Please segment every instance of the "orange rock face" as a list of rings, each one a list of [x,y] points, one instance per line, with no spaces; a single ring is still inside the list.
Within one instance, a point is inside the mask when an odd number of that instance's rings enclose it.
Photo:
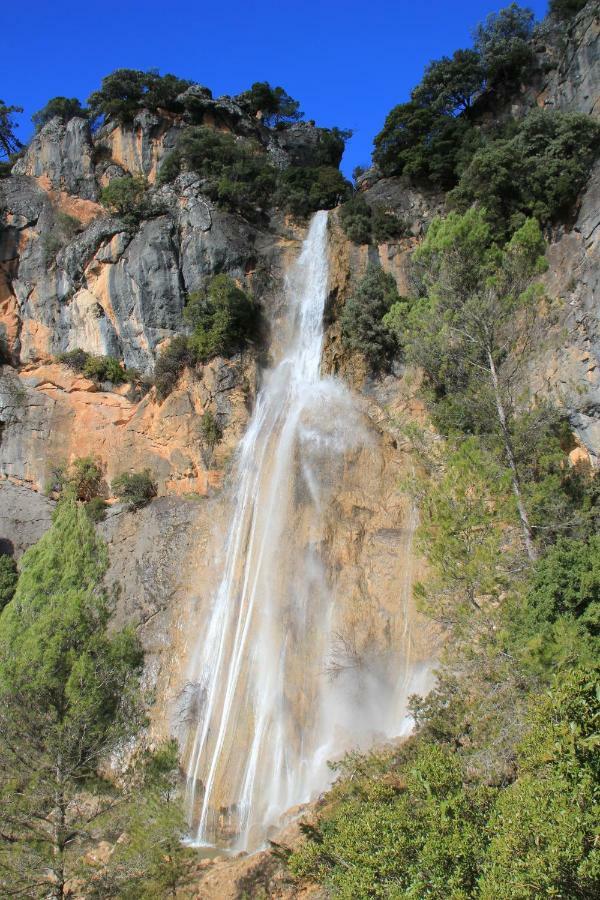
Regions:
[[[253,367],[243,369],[216,359],[198,375],[187,374],[173,393],[159,404],[153,391],[140,400],[133,397],[128,385],[109,390],[59,364],[52,363],[24,368],[19,377],[13,375],[13,395],[19,395],[15,416],[6,427],[4,474],[29,483],[42,491],[53,465],[86,456],[95,457],[105,473],[107,485],[120,473],[148,468],[156,479],[160,494],[205,494],[220,485],[223,466],[236,445],[247,421],[247,384],[253,380]],[[209,446],[202,432],[201,417],[207,411],[220,418],[223,432],[222,440],[214,447]],[[223,379],[228,379],[226,388],[219,386]],[[13,444],[16,452],[9,452]]]

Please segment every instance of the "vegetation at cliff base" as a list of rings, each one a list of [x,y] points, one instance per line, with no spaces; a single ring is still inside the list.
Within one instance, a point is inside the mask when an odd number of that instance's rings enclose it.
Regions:
[[[74,877],[79,849],[93,838],[96,819],[114,803],[110,784],[99,777],[97,769],[101,759],[116,751],[137,726],[136,695],[142,657],[139,645],[130,629],[107,635],[111,604],[100,583],[107,566],[106,550],[83,508],[72,498],[59,504],[51,529],[22,557],[16,592],[0,616],[0,763],[3,773],[3,788],[0,803],[0,882],[9,897],[17,889],[27,896],[65,896],[67,879]],[[84,803],[84,794],[93,788],[94,797]]]
[[[0,620],[0,769],[3,778],[0,799],[0,885],[3,896],[67,898],[76,888],[88,897],[150,898],[171,895],[188,881],[193,854],[180,844],[185,827],[180,798],[177,748],[173,742],[130,755],[145,720],[139,682],[143,657],[134,629],[108,627],[115,602],[102,583],[108,565],[107,548],[97,534],[84,507],[71,494],[59,502],[50,530],[22,556],[16,590],[13,575]],[[113,846],[107,862],[94,855],[103,842]],[[2,590],[9,588],[2,564]]]

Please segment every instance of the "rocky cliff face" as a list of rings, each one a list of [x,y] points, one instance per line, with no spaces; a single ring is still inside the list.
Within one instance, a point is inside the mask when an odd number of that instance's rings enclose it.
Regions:
[[[143,398],[133,387],[95,383],[55,361],[57,353],[76,348],[117,357],[129,367],[151,374],[158,351],[186,327],[182,315],[186,295],[215,273],[225,272],[258,297],[276,343],[283,279],[290,260],[297,254],[303,231],[277,219],[264,229],[218,209],[202,193],[202,182],[191,174],[180,175],[172,185],[150,190],[159,213],[132,230],[97,203],[102,185],[117,173],[142,174],[152,183],[161,158],[173,145],[181,122],[141,112],[130,127],[106,126],[92,137],[84,120],[50,121],[33,140],[11,176],[0,183],[0,203],[3,210],[1,318],[12,364],[2,367],[0,398],[3,528],[19,555],[48,525],[53,503],[42,495],[54,464],[89,455],[100,461],[108,484],[119,472],[149,468],[157,480],[160,498],[134,515],[116,505],[100,527],[110,547],[109,583],[119,585],[117,618],[136,624],[147,653],[147,682],[155,690],[154,727],[159,731],[177,730],[177,701],[186,688],[186,665],[197,625],[206,617],[217,573],[216,563],[236,498],[229,495],[224,474],[247,423],[260,374],[257,351],[214,361],[194,373],[186,373],[170,396],[159,403],[152,388]],[[416,513],[400,485],[415,463],[399,445],[392,420],[406,400],[393,378],[380,394],[360,401],[368,441],[363,450],[349,455],[339,476],[322,527],[321,540],[332,589],[339,599],[339,645],[332,649],[332,666],[363,665],[386,654],[391,674],[409,663],[424,673],[433,643],[413,607],[410,588],[420,565],[413,548]],[[264,139],[275,165],[308,164],[319,148],[319,130],[304,122]],[[344,301],[345,283],[353,267],[341,262],[355,252],[332,227],[332,303]],[[262,128],[231,107],[212,103],[207,113],[218,128]],[[421,211],[428,201],[393,184],[374,187],[387,199]],[[206,444],[200,418],[207,409],[217,417],[224,436],[214,449]],[[386,264],[397,268],[405,248],[380,248]],[[79,220],[74,234],[64,234],[65,215]],[[352,365],[326,365],[350,376]]]

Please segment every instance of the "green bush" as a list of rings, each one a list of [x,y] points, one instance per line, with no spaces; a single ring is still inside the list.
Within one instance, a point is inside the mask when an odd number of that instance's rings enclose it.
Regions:
[[[201,417],[200,425],[203,439],[207,447],[212,451],[217,443],[222,439],[222,430],[218,422],[210,410],[206,410]]]
[[[526,216],[533,216],[545,224],[562,219],[567,215],[587,182],[592,164],[598,155],[600,144],[600,125],[587,116],[581,114],[534,110],[516,128],[514,135],[490,141],[475,153],[449,200],[451,206],[463,210],[475,202],[486,208],[500,236],[505,237],[521,225]]]
[[[362,194],[356,194],[342,205],[339,212],[339,220],[343,230],[347,237],[356,244],[366,244],[370,243],[372,234],[372,211]]]
[[[308,840],[292,853],[288,864],[294,874],[324,883],[333,897],[358,899],[395,897],[434,898],[441,899],[475,897],[477,881],[489,840],[485,827],[495,795],[494,789],[466,784],[459,757],[445,748],[424,744],[401,752],[399,764],[392,754],[361,758],[351,755],[339,765],[343,779],[334,789],[334,801],[314,826],[305,826],[304,831]]]
[[[87,119],[88,111],[83,107],[77,98],[70,98],[59,96],[52,99],[40,110],[32,116],[32,121],[38,131],[53,118],[58,117],[66,124],[70,119],[77,117]]]
[[[128,380],[126,373],[120,363],[116,358],[109,356],[88,356],[83,368],[83,374],[87,377],[101,382],[108,381],[114,384],[119,384]]]
[[[119,69],[102,79],[102,87],[87,98],[91,117],[102,116],[106,119],[112,118],[123,124],[129,123],[140,109],[182,111],[175,98],[194,83],[169,74],[162,76],[154,71],[144,71],[128,69]]]
[[[111,484],[111,488],[114,494],[121,502],[125,503],[130,510],[135,510],[141,508],[157,495],[157,486],[148,468],[141,472],[127,473],[123,473],[115,478]]]
[[[240,212],[250,218],[255,218],[268,206],[276,183],[276,172],[269,163],[264,152],[258,143],[247,139],[236,139],[232,134],[220,132],[205,126],[196,126],[185,130],[181,135],[175,148],[164,160],[159,171],[159,182],[164,183],[172,181],[182,170],[195,172],[204,179],[203,192],[217,203],[232,211]]]
[[[339,215],[342,228],[349,239],[358,244],[367,244],[372,242],[376,245],[398,239],[406,233],[406,225],[392,213],[380,206],[370,207],[362,194],[357,194],[341,206]]]
[[[306,218],[314,212],[323,209],[332,209],[347,198],[351,192],[351,186],[338,169],[332,166],[310,167],[292,166],[282,172],[280,176],[276,200],[278,205],[295,217],[302,220]]]
[[[189,341],[185,336],[176,336],[161,353],[156,361],[154,373],[154,380],[158,401],[164,400],[172,391],[175,387],[185,367],[195,364],[195,355],[191,349]]]
[[[273,126],[286,122],[294,122],[300,120],[304,115],[299,108],[299,102],[295,100],[280,86],[273,87],[267,82],[255,82],[251,88],[235,98],[241,107],[251,115],[255,116],[260,113],[263,123],[269,126]]]
[[[373,241],[376,245],[383,243],[392,242],[406,235],[408,230],[406,223],[404,222],[391,212],[378,205],[373,208],[371,224]]]
[[[456,183],[459,170],[469,158],[473,142],[478,140],[478,135],[464,116],[448,116],[430,107],[424,107],[412,101],[394,107],[387,116],[382,131],[375,137],[373,157],[374,162],[386,176],[404,174],[417,181],[428,182],[447,190]]]
[[[529,74],[535,58],[531,42],[534,24],[534,15],[531,9],[513,4],[489,15],[484,23],[480,23],[474,31],[474,46],[480,56],[488,87],[505,92],[512,90]]]
[[[104,499],[100,497],[94,497],[85,504],[85,510],[92,522],[97,523],[103,521],[106,517],[106,512],[108,508],[108,505]]]
[[[76,347],[75,349],[58,354],[56,358],[58,362],[63,364],[77,372],[82,373],[90,354]]]
[[[100,199],[102,203],[111,213],[120,217],[129,228],[135,229],[143,219],[148,218],[160,212],[158,208],[153,207],[148,198],[146,181],[143,177],[130,175],[112,179],[102,190]]]
[[[217,355],[230,355],[240,350],[253,335],[256,322],[256,314],[255,307],[246,293],[238,287],[230,276],[223,274],[214,277],[204,289],[190,294],[184,313],[186,320],[194,329],[188,343],[196,359],[204,362]]]
[[[384,317],[392,307],[400,299],[393,276],[377,266],[370,266],[365,275],[345,304],[340,318],[342,327],[342,339],[345,346],[349,349],[362,352],[374,369],[384,368],[397,348],[397,342],[395,336],[383,322]]]
[[[103,491],[103,475],[101,467],[93,457],[88,456],[75,459],[70,465],[60,463],[52,467],[49,481],[47,485],[47,492],[62,495],[67,495],[81,501],[87,502],[99,496]]]
[[[0,552],[0,612],[11,601],[16,589],[18,578],[17,566],[13,557]]]
[[[519,749],[517,780],[501,792],[488,828],[491,839],[485,859],[478,895],[483,900],[536,900],[541,897],[590,898],[597,896],[600,889],[600,859],[597,843],[597,832],[600,771],[598,748],[600,716],[600,673],[597,665],[574,671],[556,683],[551,693],[540,696],[529,716],[529,730]]]
[[[132,370],[126,371],[115,357],[107,356],[95,356],[77,348],[57,355],[57,361],[93,380],[100,382],[108,381],[114,384],[121,384],[134,378],[136,373]]]

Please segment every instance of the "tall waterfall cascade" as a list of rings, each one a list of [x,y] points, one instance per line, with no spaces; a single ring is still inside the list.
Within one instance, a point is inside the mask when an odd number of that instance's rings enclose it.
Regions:
[[[187,800],[192,842],[198,845],[222,845],[250,851],[260,847],[285,810],[309,800],[331,782],[327,761],[370,733],[396,735],[405,727],[406,672],[398,672],[397,690],[379,684],[375,675],[349,668],[334,678],[327,670],[334,638],[335,602],[324,557],[323,515],[346,454],[369,437],[351,394],[339,381],[321,376],[324,310],[328,287],[327,212],[314,215],[299,257],[288,274],[280,358],[265,374],[253,414],[237,454],[231,478],[232,513],[223,552],[220,580],[190,662],[189,681],[194,687],[194,708],[187,725]]]

